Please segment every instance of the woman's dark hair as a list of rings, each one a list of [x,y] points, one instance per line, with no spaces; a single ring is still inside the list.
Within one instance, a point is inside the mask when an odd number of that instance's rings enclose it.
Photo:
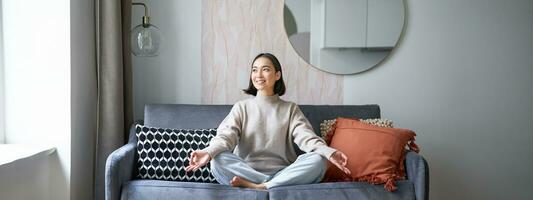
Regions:
[[[271,61],[274,66],[276,72],[280,72],[280,79],[275,82],[274,89],[274,94],[279,94],[277,95],[282,96],[285,92],[286,88],[283,79],[283,75],[280,62],[278,60],[273,54],[267,53],[260,53],[260,54],[256,56],[253,60],[251,64],[251,67],[253,67],[253,63],[259,58],[262,57],[267,58]],[[257,95],[257,90],[253,85],[251,77],[250,76],[249,84],[248,88],[243,90],[246,94],[249,94],[255,96]]]

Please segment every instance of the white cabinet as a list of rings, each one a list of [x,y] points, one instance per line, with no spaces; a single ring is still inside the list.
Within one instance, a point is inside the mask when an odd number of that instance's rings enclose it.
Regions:
[[[393,47],[398,39],[403,26],[403,7],[402,0],[322,0],[323,12],[317,13],[323,17],[322,24],[323,43],[321,48],[384,48]]]
[[[367,32],[367,47],[393,47],[397,42],[402,30],[404,19],[403,5],[401,0],[368,0]]]
[[[323,47],[331,47],[335,48],[344,47],[364,47],[366,46],[367,0],[325,0],[324,4],[324,43]]]

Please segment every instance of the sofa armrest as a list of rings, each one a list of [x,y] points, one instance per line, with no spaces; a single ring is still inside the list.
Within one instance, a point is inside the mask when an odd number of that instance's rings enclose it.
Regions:
[[[405,162],[406,167],[407,179],[412,181],[414,185],[415,191],[416,200],[429,200],[429,168],[427,163],[425,159],[420,155],[412,151],[408,151],[406,157],[406,164]]]
[[[105,175],[105,200],[120,200],[121,188],[124,183],[132,179],[133,168],[135,165],[135,157],[136,143],[127,143],[127,144],[116,150],[109,155],[106,162]]]

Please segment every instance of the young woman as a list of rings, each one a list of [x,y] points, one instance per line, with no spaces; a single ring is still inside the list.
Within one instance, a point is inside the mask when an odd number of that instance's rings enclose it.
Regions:
[[[312,127],[299,108],[295,103],[286,101],[278,98],[285,93],[285,86],[283,80],[281,65],[274,55],[267,53],[262,53],[255,57],[252,64],[249,86],[244,92],[256,97],[237,102],[217,129],[217,135],[210,142],[208,147],[191,153],[189,166],[185,167],[187,171],[194,171],[210,162],[213,175],[219,183],[236,187],[242,187],[258,189],[265,189],[285,185],[307,184],[320,182],[326,170],[327,160],[350,175],[350,171],[346,168],[347,158],[345,154],[327,146],[324,141],[313,132]],[[307,153],[297,156],[293,146],[293,142],[302,150]]]

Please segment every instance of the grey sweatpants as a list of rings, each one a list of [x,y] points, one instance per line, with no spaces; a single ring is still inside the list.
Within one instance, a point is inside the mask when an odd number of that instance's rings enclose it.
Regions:
[[[268,175],[257,171],[251,167],[240,157],[230,152],[226,151],[219,154],[210,162],[211,166],[211,171],[213,175],[220,184],[230,185],[230,181],[233,177],[237,176],[257,184],[264,183],[267,189],[280,186],[317,183],[321,181],[326,171],[326,159],[317,153],[306,153],[299,156],[295,162],[273,175]]]

